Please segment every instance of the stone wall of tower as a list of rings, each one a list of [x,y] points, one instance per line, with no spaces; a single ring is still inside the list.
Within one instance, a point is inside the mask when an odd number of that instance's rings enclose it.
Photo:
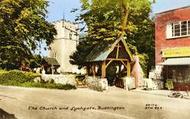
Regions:
[[[77,66],[70,64],[69,59],[70,61],[70,57],[69,57],[72,53],[76,51],[76,47],[79,41],[79,28],[78,24],[74,24],[74,23],[63,20],[61,20],[59,21],[53,22],[54,26],[55,24],[55,28],[57,31],[57,36],[56,34],[54,42],[50,45],[49,56],[50,57],[56,58],[59,63],[61,66],[61,72],[65,73],[66,72],[77,72]]]

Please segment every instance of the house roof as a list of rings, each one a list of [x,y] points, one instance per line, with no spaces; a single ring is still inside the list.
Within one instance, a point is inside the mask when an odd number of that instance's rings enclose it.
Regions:
[[[90,53],[87,57],[86,60],[86,62],[93,62],[102,61],[106,60],[108,56],[114,49],[117,44],[121,41],[124,45],[126,51],[129,55],[130,59],[132,59],[131,53],[129,49],[125,40],[121,37],[119,38],[114,42],[110,43],[107,44],[107,45],[103,43],[102,44],[98,44]]]
[[[167,13],[173,11],[177,10],[182,9],[190,8],[190,5],[188,5],[183,7],[171,9],[169,10],[163,11],[156,13],[156,16]]]
[[[48,64],[53,65],[60,65],[56,59],[54,58],[45,57],[43,58]]]

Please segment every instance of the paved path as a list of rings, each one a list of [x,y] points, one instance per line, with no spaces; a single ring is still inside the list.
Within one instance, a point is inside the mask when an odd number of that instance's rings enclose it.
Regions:
[[[190,119],[190,100],[184,99],[178,99],[157,95],[153,95],[140,92],[136,91],[126,91],[122,89],[111,87],[107,91],[101,92],[94,91],[89,89],[81,89],[65,91],[65,90],[42,89],[38,88],[26,88],[12,87],[0,86],[0,108],[7,112],[15,115],[17,119]]]

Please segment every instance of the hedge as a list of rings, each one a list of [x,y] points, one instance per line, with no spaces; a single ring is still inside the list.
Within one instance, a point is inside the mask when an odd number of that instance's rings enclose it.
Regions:
[[[34,82],[33,79],[37,77],[40,77],[41,75],[36,73],[30,72],[24,72],[17,70],[6,71],[4,70],[0,70],[0,84],[3,85],[19,86],[24,87],[36,87],[43,88],[58,89],[62,89],[67,90],[72,89],[76,89],[76,87],[72,85],[68,84],[65,85],[61,84],[56,84],[52,82]]]

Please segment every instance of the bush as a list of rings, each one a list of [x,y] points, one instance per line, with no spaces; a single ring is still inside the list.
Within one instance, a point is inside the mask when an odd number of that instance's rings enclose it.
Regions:
[[[11,70],[13,71],[8,71],[1,74],[0,79],[0,83],[2,84],[6,83],[5,84],[9,83],[7,84],[11,83],[11,85],[14,83],[18,84],[16,83],[22,83],[28,81],[28,77],[27,79],[26,77],[22,72],[15,70]]]
[[[47,83],[53,84],[54,82],[54,80],[52,79]]]
[[[11,83],[9,84],[14,85],[15,82],[15,85],[18,85],[18,83],[22,83],[26,82],[31,81],[36,77],[38,77],[41,75],[30,72],[22,72],[18,70],[13,70],[9,71],[1,71],[0,78],[0,84],[7,84]]]
[[[33,82],[33,79],[40,76],[41,75],[36,73],[30,72],[24,72],[17,70],[6,71],[4,70],[0,70],[0,84],[5,85],[19,86],[26,87],[36,87],[43,88],[58,89],[62,89],[67,90],[72,89],[76,89],[76,87],[72,85],[68,84],[65,85],[61,84],[56,84],[55,85],[54,80],[50,80],[49,82]]]
[[[37,77],[40,77],[41,75],[37,73],[29,72],[24,72],[25,75],[27,79],[31,80],[30,81]]]
[[[0,76],[8,71],[5,70],[0,70]]]
[[[148,69],[148,64],[149,62],[148,61],[149,59],[147,54],[138,54],[139,60],[141,62],[139,62],[144,74],[144,77],[147,77],[148,71],[147,73]]]

